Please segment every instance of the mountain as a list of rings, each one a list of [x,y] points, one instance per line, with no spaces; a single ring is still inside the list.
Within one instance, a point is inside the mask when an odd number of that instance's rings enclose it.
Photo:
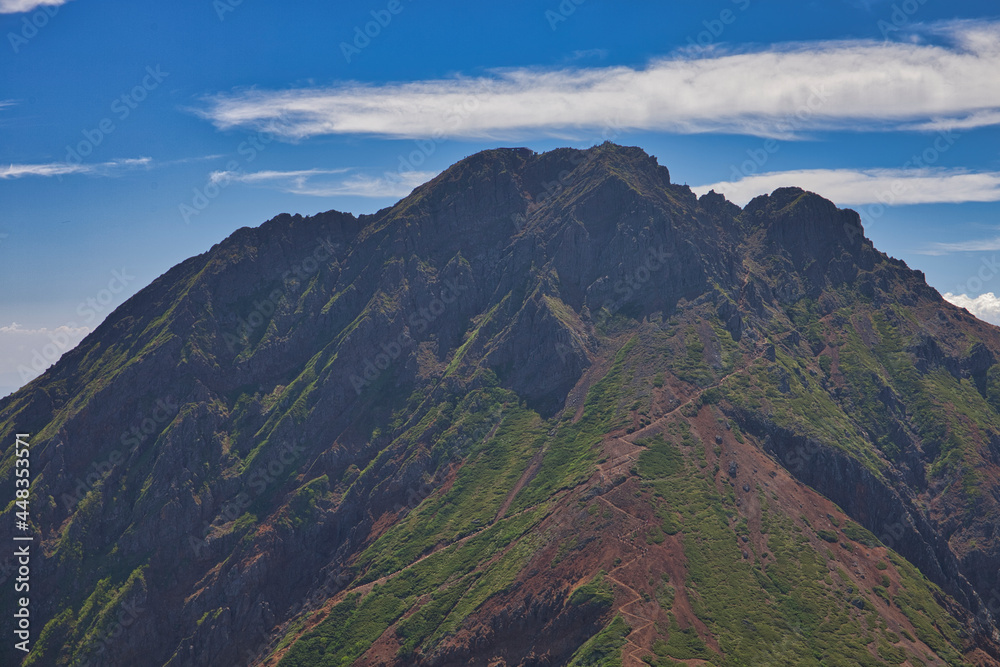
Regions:
[[[9,492],[0,540],[13,543],[18,433],[30,442],[30,651],[15,650],[9,613],[3,664],[42,665],[770,665],[1000,665],[1000,330],[945,302],[920,274],[872,247],[855,213],[798,188],[783,188],[739,208],[714,192],[698,198],[641,149],[606,144],[585,151],[500,149],[474,154],[377,214],[280,215],[174,267],[128,301],[44,375],[0,403],[1,478]],[[15,608],[16,559],[1,561],[5,610]]]

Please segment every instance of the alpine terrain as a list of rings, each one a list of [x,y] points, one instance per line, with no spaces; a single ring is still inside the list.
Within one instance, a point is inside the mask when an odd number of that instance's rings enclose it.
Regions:
[[[945,302],[919,272],[873,248],[856,213],[796,187],[779,189],[740,208],[714,192],[698,198],[644,151],[608,143],[588,150],[495,149],[470,156],[376,215],[280,215],[179,264],[126,302],[41,377],[0,402],[4,512],[0,527],[3,609],[30,597],[30,653],[15,648],[19,620],[6,611],[1,661],[5,665],[231,666],[408,665],[446,666],[613,665],[1000,665],[1000,330]],[[29,529],[16,527],[17,434],[30,445]],[[17,592],[16,535],[32,535],[29,592]]]

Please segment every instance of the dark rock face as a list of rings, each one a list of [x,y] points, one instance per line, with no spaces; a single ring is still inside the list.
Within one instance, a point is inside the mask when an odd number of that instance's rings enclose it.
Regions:
[[[600,629],[604,609],[597,605],[587,605],[577,609],[565,609],[563,596],[544,592],[539,594],[527,594],[521,603],[502,607],[492,616],[490,625],[472,635],[461,649],[452,648],[415,663],[435,667],[457,667],[467,665],[487,667],[497,659],[483,656],[482,647],[489,647],[492,654],[502,656],[508,665],[539,666],[566,664],[580,645]],[[541,647],[533,638],[541,635],[553,639]]]
[[[630,390],[664,413],[702,404],[709,373],[738,375],[758,360],[769,365],[745,386],[772,380],[771,394],[755,408],[738,407],[732,394],[714,399],[728,420],[752,436],[795,478],[829,498],[916,566],[976,619],[972,632],[987,652],[998,642],[1000,425],[997,331],[946,305],[917,272],[873,249],[855,213],[798,188],[783,188],[739,208],[714,192],[698,198],[642,150],[607,144],[587,151],[503,149],[481,152],[455,165],[392,207],[366,217],[330,211],[313,217],[281,215],[254,229],[242,228],[214,248],[173,268],[111,314],[103,324],[42,377],[0,403],[0,439],[33,433],[33,519],[40,547],[32,566],[34,627],[53,626],[39,664],[238,665],[263,656],[288,623],[351,587],[370,583],[351,567],[362,551],[454,477],[471,448],[497,426],[444,432],[448,407],[432,413],[420,401],[433,395],[449,405],[493,382],[537,413],[539,441],[561,421],[575,423],[578,404],[636,330],[691,316],[664,336],[681,336],[690,368],[655,378],[656,368]],[[458,629],[450,643],[412,663],[434,665],[563,664],[608,621],[606,606],[566,607],[569,578],[556,589],[506,589],[485,607],[478,625]],[[815,407],[780,425],[773,406],[809,388],[846,415],[865,443],[860,453],[806,432]],[[851,367],[850,344],[881,350],[889,361],[879,369]],[[921,384],[946,389],[953,421],[937,423],[935,396]],[[718,469],[748,494],[747,467],[729,459]],[[696,341],[700,332],[725,332],[739,353]],[[624,482],[610,477],[586,501]],[[512,480],[508,505],[531,475]],[[622,395],[620,410],[628,413],[635,397]],[[670,400],[657,408],[653,387]],[[12,521],[4,522],[0,538],[9,540]]]
[[[932,527],[914,504],[914,496],[905,485],[894,488],[876,477],[861,464],[843,453],[814,440],[796,435],[763,419],[758,415],[740,415],[741,421],[749,431],[761,437],[767,450],[777,458],[795,477],[834,501],[878,538],[880,542],[900,553],[920,568],[927,577],[947,590],[976,616],[985,617],[986,607],[962,571],[959,562],[939,533]],[[984,569],[976,568],[968,571],[982,573]],[[980,631],[990,632],[988,625]]]
[[[763,227],[765,237],[776,247],[783,248],[793,259],[821,261],[825,264],[845,253],[859,254],[864,246],[859,215],[854,211],[838,209],[832,202],[798,188],[781,188],[768,195],[762,195],[749,202],[740,216],[746,224]]]

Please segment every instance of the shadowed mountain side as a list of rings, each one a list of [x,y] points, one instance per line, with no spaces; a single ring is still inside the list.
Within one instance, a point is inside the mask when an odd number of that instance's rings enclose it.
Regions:
[[[783,188],[739,208],[714,192],[698,198],[641,149],[607,144],[586,150],[495,149],[470,156],[376,215],[280,215],[174,267],[128,301],[48,372],[0,403],[1,476],[14,486],[14,433],[31,433],[32,618],[35,646],[22,665],[343,665],[1000,664],[1000,535],[1000,331],[945,302],[920,273],[874,249],[855,214],[800,188]],[[0,536],[9,540],[17,506],[9,504]],[[23,657],[8,644],[0,651],[12,664]]]

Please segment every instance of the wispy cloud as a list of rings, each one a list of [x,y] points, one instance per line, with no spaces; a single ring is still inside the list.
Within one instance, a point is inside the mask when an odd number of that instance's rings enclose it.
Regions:
[[[80,327],[62,326],[52,329],[47,328],[31,329],[27,329],[15,322],[13,322],[9,325],[0,326],[0,335],[10,335],[33,336],[54,334],[52,335],[65,334],[72,337],[82,338],[87,335],[91,329],[85,326]]]
[[[570,61],[574,61],[592,59],[602,60],[606,59],[609,54],[609,50],[598,48],[591,48],[593,49],[575,50],[566,58]]]
[[[115,175],[124,171],[149,168],[152,164],[151,158],[143,157],[130,159],[121,159],[100,163],[82,163],[76,164],[64,162],[59,162],[32,164],[11,164],[4,168],[0,168],[0,180],[13,179],[32,176],[45,177],[79,174],[95,176],[108,176]]]
[[[928,132],[935,131],[964,130],[974,129],[980,127],[996,125],[1000,124],[1000,111],[990,110],[973,113],[965,117],[939,119],[913,124],[909,129]]]
[[[165,161],[157,161],[155,166],[160,167],[167,167],[176,165],[187,164],[204,161],[210,161],[226,157],[226,154],[208,154],[210,155],[196,156],[185,158],[181,158]]]
[[[65,4],[70,0],[0,0],[0,14],[8,14],[28,12],[44,6],[59,6]]]
[[[556,70],[518,68],[496,71],[487,76],[366,85],[357,83],[273,91],[251,89],[213,96],[199,112],[221,129],[245,128],[273,131],[292,142],[317,135],[356,134],[408,138],[438,136],[469,138],[511,138],[529,135],[563,136],[610,125],[625,129],[686,133],[721,132],[793,138],[815,130],[913,129],[914,125],[975,127],[1000,123],[1000,22],[963,23],[938,31],[941,43],[915,42],[834,41],[782,44],[751,52],[713,51],[699,58],[687,53],[652,61],[645,67],[568,67]]]
[[[841,169],[816,169],[765,173],[751,176],[733,182],[726,181],[692,188],[699,196],[713,189],[742,207],[755,196],[768,193],[780,187],[797,186],[817,193],[841,205],[860,205],[880,203],[898,205],[940,203],[986,202],[1000,201],[1000,172],[970,172],[962,170],[930,169],[877,169],[863,170]]]
[[[996,236],[991,238],[970,240],[957,242],[938,242],[930,244],[926,247],[913,251],[917,254],[936,256],[967,252],[989,252],[1000,251],[1000,236]]]
[[[944,294],[943,298],[955,305],[966,309],[979,319],[994,324],[1000,325],[1000,299],[992,292],[988,292],[980,295],[974,298],[970,297],[965,294],[953,294],[949,292]]]
[[[386,197],[405,197],[416,187],[433,178],[438,173],[412,171],[400,173],[387,172],[382,176],[375,177],[361,173],[352,173],[348,176],[336,179],[328,177],[350,173],[353,169],[310,169],[294,171],[264,171],[245,173],[226,171],[213,172],[210,176],[212,183],[234,182],[273,189],[293,194],[326,197],[335,196]]]
[[[213,172],[210,176],[210,182],[217,183],[225,181],[239,182],[247,184],[265,184],[277,182],[290,183],[296,186],[302,186],[311,176],[341,174],[351,170],[344,168],[330,170],[316,169],[288,171],[263,171],[247,173],[224,171]]]

